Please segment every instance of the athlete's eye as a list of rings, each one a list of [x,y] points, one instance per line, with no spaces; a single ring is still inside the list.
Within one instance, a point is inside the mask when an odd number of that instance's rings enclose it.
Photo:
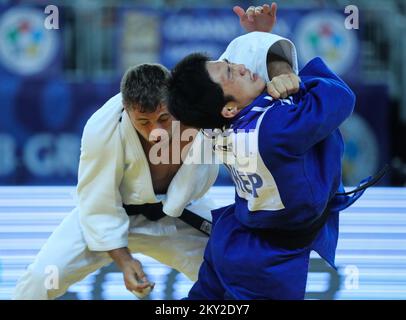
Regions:
[[[222,60],[227,63],[227,79],[230,79],[231,77],[231,71],[230,62],[226,59]]]
[[[161,117],[160,116],[160,121],[164,122],[165,121],[169,120],[170,118],[170,116],[169,115],[165,115]]]

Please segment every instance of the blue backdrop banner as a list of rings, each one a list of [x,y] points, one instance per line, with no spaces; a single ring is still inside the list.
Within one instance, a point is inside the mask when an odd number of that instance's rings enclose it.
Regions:
[[[0,124],[0,184],[19,185],[67,185],[76,184],[81,134],[88,117],[119,91],[119,80],[121,71],[117,70],[117,76],[110,79],[106,78],[71,80],[63,74],[62,32],[45,29],[44,22],[46,15],[43,8],[22,6],[10,7],[0,6]],[[359,41],[357,31],[344,28],[345,14],[334,10],[321,10],[294,9],[278,11],[278,21],[274,32],[293,39],[296,44],[301,66],[314,56],[321,55],[335,71],[352,83],[357,95],[357,114],[342,127],[347,144],[344,172],[346,183],[353,184],[361,177],[374,173],[380,165],[388,159],[390,153],[387,120],[388,93],[386,87],[372,87],[363,85],[355,75],[358,69]],[[204,51],[217,58],[233,38],[243,33],[237,18],[230,8],[207,8],[172,10],[161,10],[132,6],[117,8],[116,45],[120,70],[140,62],[160,62],[170,68],[186,54],[197,51]],[[221,174],[218,182],[222,184],[231,183],[226,174]]]

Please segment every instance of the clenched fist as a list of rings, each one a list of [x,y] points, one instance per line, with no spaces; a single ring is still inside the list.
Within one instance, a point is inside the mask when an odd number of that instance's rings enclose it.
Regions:
[[[286,98],[291,95],[297,93],[299,90],[300,79],[297,75],[293,73],[285,74],[273,77],[272,81],[267,83],[267,90],[268,94],[272,96],[275,99],[282,99]]]

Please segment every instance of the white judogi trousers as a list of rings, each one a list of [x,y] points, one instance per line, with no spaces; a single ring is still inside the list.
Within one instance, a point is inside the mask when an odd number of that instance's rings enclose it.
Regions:
[[[54,299],[64,294],[70,286],[84,278],[91,273],[112,262],[107,252],[100,252],[88,250],[79,221],[78,209],[74,209],[55,230],[40,251],[35,260],[27,269],[18,282],[12,299],[28,299],[32,300],[43,299]],[[153,258],[166,265],[183,273],[190,279],[194,281],[197,279],[198,271],[203,259],[203,254],[208,238],[205,234],[191,227],[179,219],[167,216],[157,221],[151,221],[140,215],[130,217],[129,248],[132,253],[140,253]],[[59,274],[59,289],[46,290],[46,280],[49,275],[46,270],[48,266],[57,266]]]

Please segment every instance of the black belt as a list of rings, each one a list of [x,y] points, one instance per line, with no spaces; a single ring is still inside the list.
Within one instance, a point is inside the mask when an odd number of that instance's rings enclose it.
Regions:
[[[126,211],[127,215],[132,216],[141,214],[151,221],[156,221],[166,216],[166,215],[163,211],[163,206],[161,202],[157,203],[152,203],[137,205],[128,205],[124,204],[123,206]],[[182,215],[178,217],[181,220],[187,224],[207,235],[210,235],[211,231],[212,223],[198,215],[187,209],[184,209]]]
[[[263,235],[274,242],[278,246],[290,249],[299,248],[303,247],[311,243],[328,218],[329,211],[327,208],[320,217],[309,227],[298,230],[270,229],[252,229],[253,232],[259,235]],[[141,215],[145,216],[148,220],[155,221],[167,216],[163,211],[163,207],[162,202],[158,203],[135,205],[128,205],[124,204],[123,206],[129,216]],[[178,217],[182,221],[207,235],[210,235],[212,226],[211,222],[199,216],[187,209],[184,209],[182,215]]]
[[[352,190],[347,192],[337,193],[335,194],[338,195],[349,195],[359,191],[364,190],[371,186],[376,184],[390,169],[390,167],[387,163],[378,173],[371,177],[370,178],[367,183],[363,184]]]

